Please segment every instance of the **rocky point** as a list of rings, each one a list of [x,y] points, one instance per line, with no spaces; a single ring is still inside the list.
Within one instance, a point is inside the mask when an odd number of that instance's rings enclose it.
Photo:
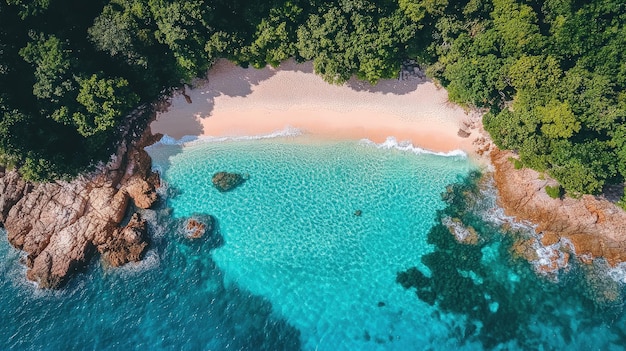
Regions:
[[[543,245],[550,245],[564,238],[572,243],[577,257],[587,263],[596,258],[605,258],[611,266],[626,261],[626,213],[608,200],[590,195],[585,195],[578,199],[568,198],[552,198],[544,191],[547,185],[555,186],[554,181],[528,168],[516,169],[511,160],[517,156],[513,152],[494,150],[491,154],[491,161],[495,168],[494,178],[499,192],[498,201],[508,215],[537,224],[536,231],[540,236]]]
[[[16,171],[0,170],[0,219],[6,230],[9,242],[14,246],[26,252],[24,262],[28,268],[27,277],[43,288],[60,288],[74,272],[79,270],[88,263],[95,252],[99,252],[108,264],[115,266],[139,260],[147,246],[146,224],[137,213],[130,216],[127,225],[123,223],[132,202],[138,208],[150,208],[157,199],[155,188],[158,184],[158,176],[151,172],[151,160],[143,149],[151,135],[149,129],[137,143],[122,143],[114,160],[90,175],[79,176],[75,180],[35,184],[24,182]]]

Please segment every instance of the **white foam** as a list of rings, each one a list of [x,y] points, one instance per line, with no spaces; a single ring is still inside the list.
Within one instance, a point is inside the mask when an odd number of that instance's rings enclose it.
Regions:
[[[155,250],[151,249],[146,252],[144,256],[140,261],[127,263],[123,266],[114,268],[114,272],[117,274],[131,276],[139,274],[148,270],[154,269],[160,265],[160,256]]]
[[[179,139],[176,139],[166,134],[162,136],[162,138],[155,144],[170,145],[183,145],[189,142],[191,142],[198,139],[198,137],[196,136],[190,135],[186,135]]]
[[[494,179],[491,176],[484,184],[480,191],[480,196],[479,200],[481,208],[479,212],[482,219],[489,223],[501,226],[505,224],[512,229],[520,231],[526,231],[533,234],[537,225],[528,221],[521,221],[512,216],[506,215],[504,209],[497,204],[497,190]]]
[[[621,263],[617,265],[614,267],[610,267],[607,272],[608,276],[615,281],[621,283],[626,284],[626,262],[621,262]]]
[[[298,136],[303,134],[302,130],[288,126],[286,128],[268,134],[241,136],[225,136],[221,137],[209,136],[200,136],[186,135],[179,139],[176,139],[166,134],[162,137],[160,141],[153,145],[182,145],[180,146],[192,145],[198,143],[213,142],[236,141],[256,140],[277,138]]]
[[[368,139],[362,139],[361,142],[366,145],[371,145],[377,147],[381,149],[396,149],[401,151],[410,152],[418,155],[427,154],[448,157],[458,157],[467,158],[467,154],[461,150],[454,150],[447,152],[437,152],[429,150],[414,146],[411,142],[407,141],[402,141],[398,142],[395,137],[388,137],[384,142],[379,144],[372,141]]]
[[[468,228],[463,225],[460,221],[454,221],[451,217],[447,216],[441,219],[442,224],[452,230],[454,235],[459,242],[463,242],[469,238],[470,238],[472,234]]]

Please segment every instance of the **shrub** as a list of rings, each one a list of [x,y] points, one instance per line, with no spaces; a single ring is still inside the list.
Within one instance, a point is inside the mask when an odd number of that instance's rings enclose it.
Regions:
[[[554,199],[561,198],[563,195],[563,188],[559,185],[555,185],[557,186],[546,186],[545,189],[546,193],[552,198]]]
[[[518,170],[523,168],[524,165],[523,164],[520,160],[512,157],[510,157],[509,160],[510,161],[513,163],[514,167],[514,169]]]

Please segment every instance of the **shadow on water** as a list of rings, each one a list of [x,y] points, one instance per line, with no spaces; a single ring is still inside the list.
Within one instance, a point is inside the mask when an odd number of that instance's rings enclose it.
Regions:
[[[171,219],[167,210],[164,218],[158,219],[156,223],[166,223],[166,228],[159,228],[170,234],[168,240],[173,241],[176,250],[163,250],[163,259],[166,263],[169,276],[163,277],[170,285],[176,286],[172,291],[179,294],[180,305],[173,307],[182,318],[172,326],[181,328],[177,325],[180,321],[183,331],[189,330],[189,338],[212,339],[210,349],[261,350],[300,350],[300,332],[285,321],[274,314],[271,302],[240,288],[235,284],[226,284],[221,271],[212,258],[209,252],[225,244],[220,231],[219,221],[215,220],[213,231],[205,234],[202,238],[193,240],[186,237],[184,231],[185,219]],[[199,343],[194,347],[188,347],[189,339],[182,338],[177,334],[172,334],[169,346],[179,347],[183,340],[187,349],[205,349],[207,344]],[[207,214],[193,214],[193,218],[205,223],[210,220]],[[163,316],[167,311],[156,313]],[[182,307],[185,311],[177,311]],[[206,328],[211,324],[214,328]]]
[[[442,196],[447,204],[446,208],[438,212],[438,222],[447,217],[460,221],[466,228],[473,227],[479,235],[478,242],[470,244],[460,243],[445,225],[439,224],[432,228],[428,235],[428,242],[436,247],[434,251],[422,257],[421,261],[431,272],[424,272],[415,266],[397,274],[397,282],[407,289],[414,289],[418,298],[427,304],[436,306],[439,310],[468,317],[464,330],[453,331],[460,345],[478,341],[487,349],[505,346],[524,349],[551,348],[573,344],[586,348],[622,345],[626,340],[623,329],[623,308],[624,294],[623,287],[611,279],[600,265],[579,265],[572,261],[570,272],[561,272],[557,281],[538,275],[526,260],[514,257],[510,251],[518,233],[512,232],[503,234],[501,229],[483,219],[475,210],[474,206],[480,192],[479,185],[480,174],[476,173],[470,175],[464,183],[450,186]],[[594,328],[607,328],[615,340],[601,340],[609,345],[600,346],[589,339],[588,344],[579,338],[586,333],[593,335]]]
[[[223,245],[218,222],[214,232],[195,240],[187,238],[184,231],[184,219],[172,219],[165,203],[161,203],[157,209],[144,211],[144,218],[148,219],[151,246],[143,261],[118,268],[105,267],[101,264],[91,265],[87,273],[74,278],[62,291],[43,291],[23,282],[24,277],[3,266],[0,299],[0,349],[80,349],[84,348],[120,350],[134,349],[165,350],[177,349],[184,350],[300,350],[300,332],[274,313],[270,302],[230,283],[225,283],[222,272],[212,259],[211,251]],[[13,253],[6,242],[2,242],[2,252]],[[209,216],[200,214],[193,217],[203,221]],[[16,266],[18,258],[5,253]]]

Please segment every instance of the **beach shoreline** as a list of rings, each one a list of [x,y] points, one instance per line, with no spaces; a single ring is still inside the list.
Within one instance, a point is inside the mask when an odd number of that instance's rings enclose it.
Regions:
[[[385,142],[389,138],[434,152],[448,152],[459,150],[473,156],[476,148],[472,141],[476,139],[477,132],[466,127],[471,115],[459,107],[448,102],[447,92],[429,80],[414,78],[407,80],[384,80],[373,86],[365,82],[353,80],[342,86],[330,85],[313,72],[311,63],[298,64],[291,60],[284,63],[276,69],[269,67],[262,69],[242,68],[224,60],[219,60],[209,72],[206,80],[201,81],[193,88],[182,91],[172,97],[167,111],[159,113],[150,126],[153,133],[166,135],[176,140],[188,140],[211,137],[217,138],[267,135],[286,130],[295,130],[312,137],[331,140],[359,140],[366,139],[379,144]],[[465,130],[469,135],[460,136],[459,129]]]
[[[590,205],[591,197],[584,201],[564,199],[572,204],[565,206],[560,199],[554,200],[548,198],[544,189],[546,181],[541,181],[541,186],[521,186],[521,184],[534,184],[546,176],[517,170],[507,161],[513,154],[497,162],[490,158],[489,154],[501,155],[482,127],[480,112],[464,110],[448,101],[447,91],[428,79],[414,78],[407,80],[382,80],[376,86],[354,79],[341,86],[331,85],[315,74],[310,63],[299,64],[290,59],[276,69],[269,67],[260,70],[240,67],[221,59],[208,73],[208,78],[191,88],[173,95],[168,110],[158,114],[150,126],[153,133],[167,135],[170,142],[247,137],[264,137],[296,132],[318,140],[368,140],[376,144],[408,145],[436,153],[447,154],[463,151],[477,165],[497,178],[498,202],[507,214],[519,220],[542,224],[541,228],[548,228],[549,236],[538,229],[536,238],[572,237],[574,251],[595,258],[605,257],[613,266],[626,260],[623,245],[613,237],[623,237],[623,229],[617,229],[620,235],[610,235],[624,220],[607,221],[611,230],[602,230],[591,222],[602,222],[610,214],[622,213],[615,205],[602,201]],[[585,233],[603,232],[599,239],[590,240],[578,230],[567,234],[564,228],[582,222],[591,223]],[[540,270],[553,271],[562,268],[555,260],[551,260]],[[526,196],[534,200],[530,212],[524,208],[529,200],[517,201]],[[549,223],[563,223],[561,230],[551,227]],[[535,248],[526,259],[533,262]],[[554,240],[547,240],[541,247],[548,247]]]

